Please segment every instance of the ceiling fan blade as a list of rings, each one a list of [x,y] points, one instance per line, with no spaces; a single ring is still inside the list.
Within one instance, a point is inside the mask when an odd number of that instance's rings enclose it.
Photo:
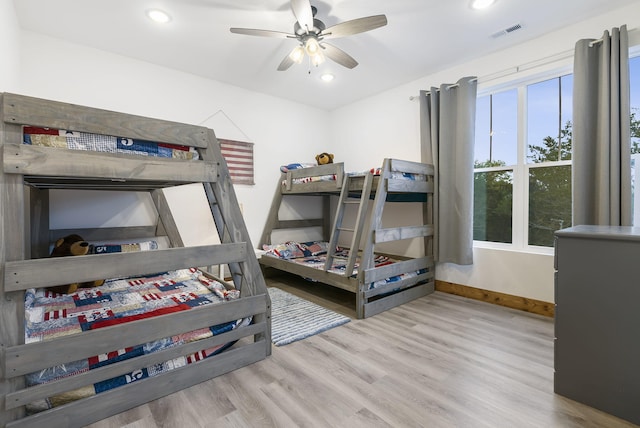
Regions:
[[[280,38],[295,38],[295,35],[277,31],[265,30],[256,29],[240,28],[230,28],[230,31],[233,33],[246,35],[267,37]]]
[[[321,46],[324,50],[324,54],[330,59],[343,66],[347,68],[352,69],[358,65],[358,62],[352,57],[342,50],[332,45],[323,42]]]
[[[320,35],[326,39],[335,38],[361,33],[372,30],[387,25],[387,19],[385,15],[376,15],[374,16],[365,17],[343,22],[325,29]]]
[[[291,67],[294,63],[293,59],[291,59],[291,54],[287,54],[280,64],[279,65],[277,69],[279,71],[284,71]]]
[[[294,15],[299,24],[302,29],[310,30],[314,27],[313,18],[313,14],[310,2],[309,0],[291,0],[291,8]]]

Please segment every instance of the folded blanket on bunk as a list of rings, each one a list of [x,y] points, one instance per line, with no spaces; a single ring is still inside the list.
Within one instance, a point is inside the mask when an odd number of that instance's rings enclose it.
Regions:
[[[153,142],[142,140],[94,134],[65,130],[31,127],[24,127],[23,134],[23,144],[78,150],[141,155],[170,158],[187,159],[198,159],[198,153],[193,147]]]
[[[26,317],[25,328],[25,343],[32,343],[137,320],[171,313],[239,298],[238,290],[227,290],[224,285],[203,275],[201,271],[191,268],[145,276],[107,280],[103,286],[89,289],[81,289],[71,295],[59,295],[43,289],[31,289],[26,291],[25,302]],[[112,363],[155,352],[181,344],[198,340],[228,331],[249,323],[251,319],[242,319],[121,349],[42,370],[25,376],[29,386],[48,382],[80,373]],[[201,350],[196,353],[147,367],[70,392],[62,394],[28,406],[30,412],[40,411],[104,391],[192,363],[220,352],[231,344]]]

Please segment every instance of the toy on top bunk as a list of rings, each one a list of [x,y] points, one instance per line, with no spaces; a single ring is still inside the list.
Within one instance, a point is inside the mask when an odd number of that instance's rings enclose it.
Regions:
[[[334,157],[334,155],[330,153],[324,152],[319,154],[315,156],[315,158],[318,165],[323,165],[333,163]]]
[[[280,168],[281,172],[285,173],[292,170],[312,167],[318,165],[324,165],[333,163],[334,158],[334,154],[324,152],[315,156],[316,164],[310,163],[291,163],[286,165],[282,165]]]
[[[90,247],[89,243],[80,236],[76,234],[72,234],[57,240],[49,257],[61,257],[86,255],[89,253]],[[79,288],[87,288],[101,286],[104,282],[104,280],[97,280],[80,283],[75,283],[50,287],[46,288],[54,293],[63,294],[70,294],[75,292]]]

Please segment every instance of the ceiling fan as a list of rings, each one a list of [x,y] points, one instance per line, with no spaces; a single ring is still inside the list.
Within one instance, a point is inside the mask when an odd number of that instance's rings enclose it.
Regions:
[[[357,66],[359,62],[342,50],[324,41],[328,39],[337,38],[369,31],[387,25],[387,19],[385,15],[378,15],[360,18],[343,22],[327,28],[323,22],[315,18],[317,9],[311,5],[309,0],[291,0],[291,9],[297,21],[294,25],[294,34],[277,31],[241,28],[229,28],[232,33],[256,36],[296,39],[299,43],[282,61],[278,67],[278,71],[285,71],[295,63],[301,63],[306,53],[314,66],[321,64],[326,57],[347,68],[351,69]]]

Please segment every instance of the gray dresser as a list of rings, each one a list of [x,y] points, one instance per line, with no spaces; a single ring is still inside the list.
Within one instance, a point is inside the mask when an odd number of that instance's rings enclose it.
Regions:
[[[640,227],[578,226],[556,232],[555,261],[555,366],[554,391],[559,394],[640,425]]]

